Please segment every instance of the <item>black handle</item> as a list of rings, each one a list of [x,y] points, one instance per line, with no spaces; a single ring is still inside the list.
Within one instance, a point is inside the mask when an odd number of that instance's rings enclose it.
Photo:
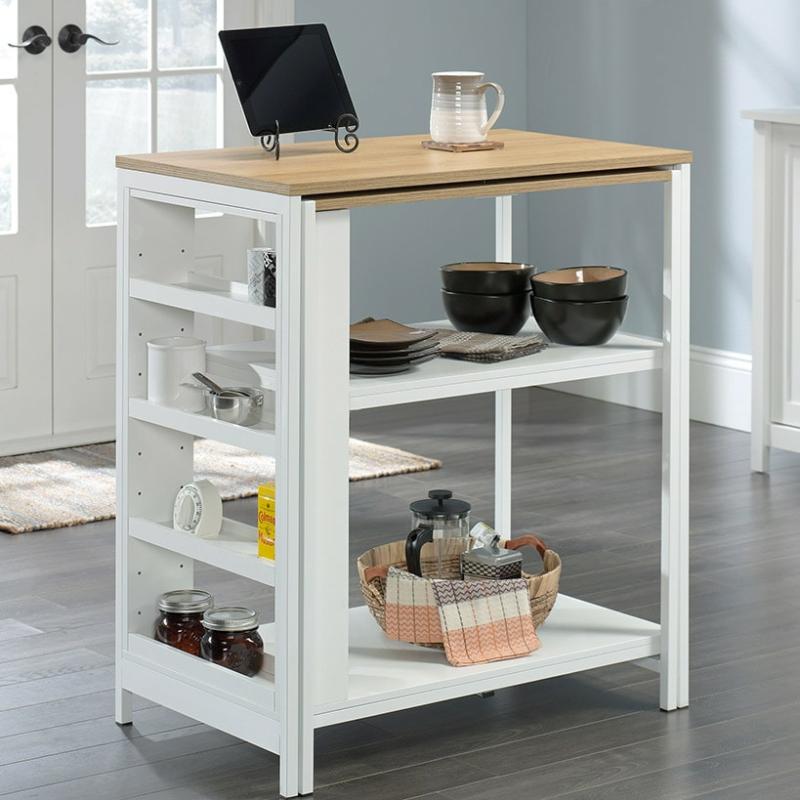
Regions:
[[[27,28],[23,34],[23,41],[19,43],[7,43],[11,47],[25,49],[29,54],[37,55],[43,52],[52,42],[52,40],[43,27],[35,25]]]
[[[426,544],[433,541],[433,529],[426,527],[418,527],[408,534],[405,550],[406,554],[406,565],[409,572],[418,576],[422,577],[420,555],[422,547]]]
[[[76,52],[90,40],[95,41],[102,45],[109,46],[119,45],[119,41],[110,42],[103,40],[92,34],[84,33],[78,25],[72,24],[67,24],[60,30],[58,38],[59,45],[64,52],[71,53]]]

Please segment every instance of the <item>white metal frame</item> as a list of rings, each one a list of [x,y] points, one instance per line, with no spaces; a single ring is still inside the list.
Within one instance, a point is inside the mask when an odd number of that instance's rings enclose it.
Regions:
[[[771,171],[772,124],[757,120],[754,125],[753,214],[753,253],[752,294],[753,311],[752,330],[752,391],[751,414],[751,469],[756,472],[765,473],[769,471],[770,428],[772,401],[771,397],[770,344],[772,328],[770,321],[771,288],[770,280],[772,237],[769,227],[772,214],[768,177]]]
[[[117,647],[117,722],[131,722],[130,692],[137,693],[280,754],[280,792],[287,797],[313,792],[313,730],[322,726],[629,660],[661,673],[660,707],[668,711],[688,705],[689,165],[672,167],[665,191],[665,233],[663,342],[620,334],[611,348],[550,348],[534,357],[489,366],[437,359],[414,372],[373,381],[348,376],[350,211],[317,211],[314,201],[143,173],[120,170],[118,398]],[[542,632],[544,647],[528,658],[458,669],[450,667],[435,653],[385,639],[364,608],[348,609],[348,442],[350,410],[490,391],[495,392],[495,523],[501,530],[511,531],[512,389],[659,368],[664,369],[661,626],[562,595]],[[142,356],[147,338],[190,328],[194,310],[275,329],[275,357],[257,370],[276,391],[274,429],[245,430],[157,406],[146,400]],[[156,594],[190,581],[193,558],[275,586],[275,622],[262,627],[273,670],[251,680],[160,645],[146,635]],[[247,526],[228,524],[219,542],[187,542],[162,523],[177,484],[190,476],[193,435],[211,436],[276,455],[278,554],[274,568],[257,561]],[[276,225],[279,268],[278,310],[255,308],[218,289],[186,284],[195,207],[252,217]],[[511,259],[511,196],[496,197],[496,256]]]

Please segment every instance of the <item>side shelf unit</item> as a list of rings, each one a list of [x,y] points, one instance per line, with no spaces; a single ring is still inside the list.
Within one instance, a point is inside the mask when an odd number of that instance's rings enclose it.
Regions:
[[[671,710],[688,705],[688,443],[689,153],[641,148],[640,162],[604,167],[601,159],[590,160],[538,175],[526,161],[494,178],[469,171],[447,181],[437,169],[452,153],[430,156],[431,178],[398,188],[397,178],[380,174],[371,187],[314,190],[241,179],[241,163],[228,173],[165,169],[168,156],[119,158],[118,326],[117,722],[131,722],[131,693],[138,694],[280,755],[280,792],[287,797],[313,792],[313,730],[328,725],[621,662],[637,662],[661,673],[660,708]],[[495,396],[495,526],[511,532],[512,390],[662,368],[663,394],[661,624],[657,624],[562,595],[541,632],[542,647],[528,657],[465,668],[450,667],[439,652],[387,640],[364,607],[348,608],[348,443],[350,410],[493,392]],[[605,347],[551,347],[540,354],[494,365],[437,359],[406,373],[374,380],[349,376],[350,269],[350,207],[449,197],[495,197],[496,258],[510,261],[512,195],[520,192],[640,182],[662,183],[666,202],[662,341],[620,333]],[[191,584],[195,560],[275,588],[275,620],[261,627],[268,656],[261,674],[249,679],[157,643],[151,638],[155,599],[162,591]],[[266,328],[269,342],[209,348],[209,372],[258,384],[274,394],[274,417],[251,430],[159,406],[146,399],[146,340],[191,331],[195,312]],[[192,447],[195,436],[210,438],[275,457],[278,542],[275,563],[257,559],[254,527],[226,519],[219,539],[206,541],[173,531],[169,523],[175,492],[193,476]],[[277,309],[248,305],[239,286],[205,284],[192,275],[192,239],[195,209],[240,215],[274,227],[278,266]],[[176,166],[195,154],[174,154]]]

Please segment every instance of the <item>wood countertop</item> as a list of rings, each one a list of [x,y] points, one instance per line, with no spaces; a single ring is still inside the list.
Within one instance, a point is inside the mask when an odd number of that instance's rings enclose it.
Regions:
[[[690,151],[513,130],[496,130],[491,137],[505,143],[502,149],[461,153],[428,150],[421,147],[422,134],[363,139],[354,154],[339,153],[332,140],[282,145],[279,162],[259,147],[251,147],[118,156],[115,163],[119,168],[293,196],[325,198],[329,208],[371,204],[383,193],[385,203],[439,196],[466,194],[467,184],[476,187],[475,196],[481,195],[480,187],[521,181],[520,190],[529,191],[537,180],[549,184],[542,188],[561,188],[557,181],[581,174],[588,184],[669,179],[654,168],[692,162]],[[598,180],[600,173],[619,173],[620,180]],[[352,201],[334,201],[331,196],[351,197]],[[413,190],[420,190],[420,198],[413,196]],[[431,194],[434,187],[440,190],[438,195]]]

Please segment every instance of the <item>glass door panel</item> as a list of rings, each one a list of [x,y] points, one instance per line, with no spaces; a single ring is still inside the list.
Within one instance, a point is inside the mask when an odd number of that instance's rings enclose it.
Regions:
[[[250,142],[238,104],[231,106],[232,86],[223,66],[216,32],[223,27],[247,27],[255,24],[255,3],[251,0],[59,0],[54,5],[54,30],[70,23],[117,45],[105,46],[91,41],[74,53],[57,52],[54,74],[55,109],[54,214],[54,295],[60,299],[54,311],[54,423],[56,431],[112,430],[114,409],[114,311],[115,234],[116,212],[115,154],[216,147]],[[205,243],[197,254],[198,270],[212,270],[224,278],[235,260],[244,263],[241,229],[217,219],[198,220],[198,239]],[[224,334],[218,324],[205,333],[212,341]]]

